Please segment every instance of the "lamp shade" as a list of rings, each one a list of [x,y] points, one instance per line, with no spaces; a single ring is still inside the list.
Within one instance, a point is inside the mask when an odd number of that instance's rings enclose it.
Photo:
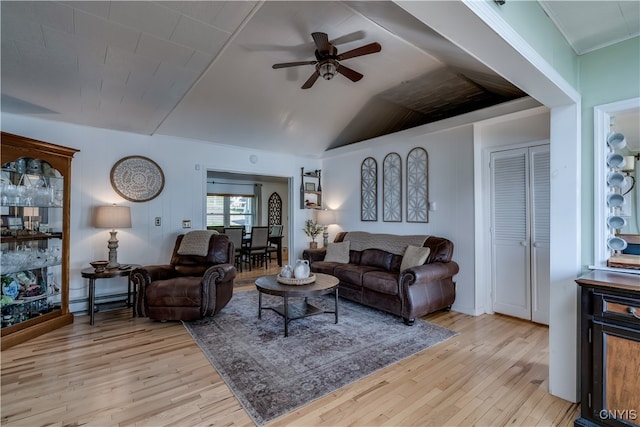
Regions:
[[[109,228],[114,229],[127,228],[131,228],[131,221],[130,208],[126,206],[120,206],[113,205],[109,206],[101,206],[96,208],[95,217],[95,227],[100,228]]]
[[[321,210],[317,211],[317,222],[322,225],[326,225],[335,224],[336,222],[336,216],[334,211],[326,210]]]

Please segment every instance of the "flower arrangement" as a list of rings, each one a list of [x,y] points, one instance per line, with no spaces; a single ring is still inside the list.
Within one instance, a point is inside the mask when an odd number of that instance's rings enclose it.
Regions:
[[[303,230],[307,236],[311,238],[312,242],[315,242],[315,240],[319,234],[323,231],[323,226],[314,221],[310,219],[309,219],[305,221],[305,226]]]

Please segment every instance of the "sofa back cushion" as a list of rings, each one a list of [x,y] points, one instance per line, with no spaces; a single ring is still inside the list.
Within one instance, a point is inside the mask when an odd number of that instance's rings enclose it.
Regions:
[[[430,253],[427,259],[427,263],[438,262],[451,262],[454,248],[453,242],[443,237],[429,236],[425,236],[426,240],[423,245],[430,248]],[[391,263],[391,271],[399,271],[402,259],[402,254],[398,255],[394,254]],[[360,260],[361,252],[354,249],[352,244],[350,255],[350,263],[356,264],[360,264]],[[347,236],[351,232],[343,231],[336,234],[334,242],[343,242]]]
[[[391,269],[391,263],[393,254],[380,249],[366,249],[362,251],[360,259],[360,265],[363,265],[381,268],[388,271]]]
[[[392,254],[403,255],[405,250],[408,245],[423,246],[429,236],[425,235],[398,235],[355,231],[353,232],[347,232],[340,241],[350,241],[350,246],[351,250],[360,251],[373,248],[377,249],[381,249]]]

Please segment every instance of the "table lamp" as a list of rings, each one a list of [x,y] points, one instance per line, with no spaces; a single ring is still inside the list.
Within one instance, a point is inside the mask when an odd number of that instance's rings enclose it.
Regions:
[[[117,232],[115,228],[131,228],[131,223],[130,208],[126,206],[117,206],[114,204],[110,206],[101,206],[96,208],[95,219],[95,227],[100,228],[110,228],[110,238],[108,242],[109,254],[108,258],[109,262],[106,268],[109,269],[120,267],[117,261],[117,255],[118,241],[116,237]]]
[[[328,246],[328,226],[336,223],[336,218],[335,211],[331,211],[326,209],[317,211],[317,222],[323,226],[323,246],[326,247]]]

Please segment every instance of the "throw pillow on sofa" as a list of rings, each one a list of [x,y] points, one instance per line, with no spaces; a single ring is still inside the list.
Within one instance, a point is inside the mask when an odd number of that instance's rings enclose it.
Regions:
[[[401,263],[400,271],[413,267],[423,265],[426,261],[430,253],[430,247],[420,247],[408,245],[406,249]]]
[[[349,259],[350,243],[348,240],[343,242],[335,243],[328,243],[327,249],[324,261],[330,262],[345,263],[349,263]]]

